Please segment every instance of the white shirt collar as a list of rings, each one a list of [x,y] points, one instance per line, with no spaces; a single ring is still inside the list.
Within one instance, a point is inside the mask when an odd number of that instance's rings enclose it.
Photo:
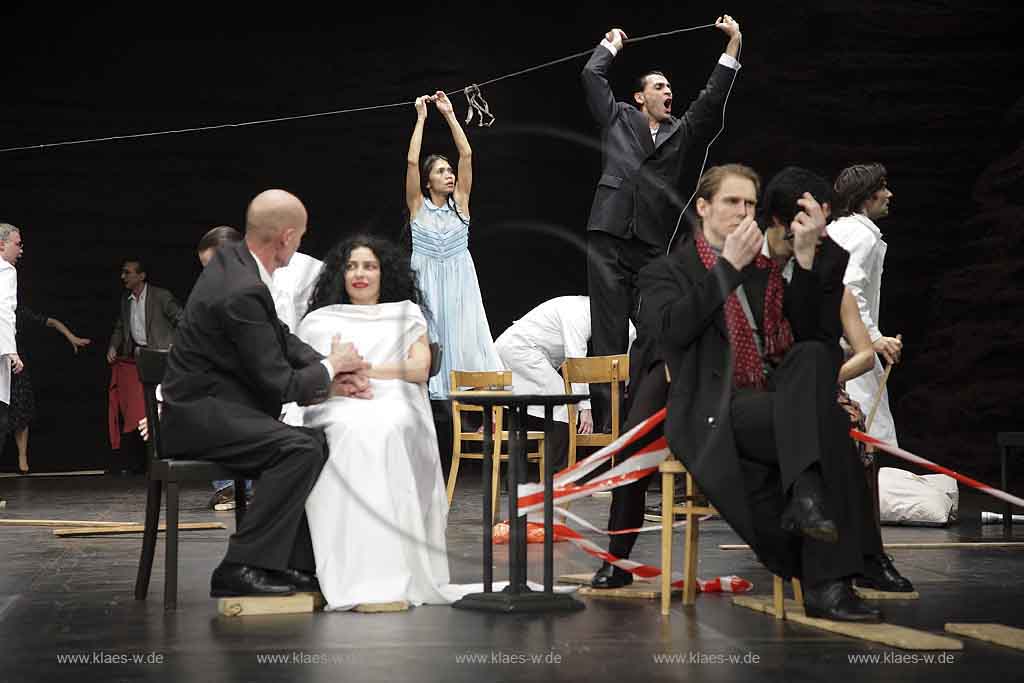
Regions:
[[[869,228],[876,237],[880,239],[882,238],[882,233],[879,227],[869,218],[865,214],[855,213],[850,216]]]
[[[144,284],[138,296],[136,296],[134,292],[130,293],[129,299],[139,302],[145,299],[146,291],[147,293],[148,284],[144,283]]]
[[[272,277],[255,253],[254,254],[250,249],[249,252],[256,262],[259,274],[261,280],[269,289],[273,290],[273,282]]]

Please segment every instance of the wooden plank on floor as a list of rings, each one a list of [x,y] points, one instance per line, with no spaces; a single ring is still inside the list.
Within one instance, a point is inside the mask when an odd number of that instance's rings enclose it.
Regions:
[[[406,601],[394,601],[396,602],[378,603],[362,603],[355,606],[352,611],[360,613],[385,613],[406,611],[410,609],[410,604]]]
[[[945,631],[951,633],[992,643],[1019,650],[1024,650],[1024,629],[1015,628],[1000,624],[990,623],[946,623]]]
[[[73,528],[59,528],[53,530],[53,535],[66,538],[71,537],[126,534],[131,533],[142,533],[145,528],[143,524],[124,524],[117,526],[104,526]],[[224,524],[219,522],[205,522],[201,523],[179,523],[178,527],[179,531],[222,529],[226,528]],[[159,524],[158,532],[166,532],[165,524]]]
[[[634,583],[628,586],[612,589],[596,589],[589,586],[593,573],[571,574],[558,576],[558,583],[580,585],[577,595],[604,598],[644,599],[648,600],[659,599],[661,595],[660,581],[647,580],[634,578]],[[681,594],[682,588],[672,588],[672,594]]]
[[[904,592],[896,592],[882,591],[864,587],[854,586],[854,590],[862,599],[871,600],[915,600],[920,598],[918,591]]]
[[[835,621],[809,617],[805,615],[802,607],[792,600],[785,600],[786,620],[803,625],[850,637],[908,650],[963,650],[962,641],[928,632],[888,623],[867,624]],[[735,596],[732,604],[774,616],[775,613],[772,596]]]
[[[110,527],[136,524],[132,522],[108,521],[78,520],[27,519],[26,519],[6,518],[0,520],[0,526],[46,526],[69,527],[97,527],[110,526]]]
[[[310,613],[314,612],[314,599],[311,593],[299,593],[290,596],[278,597],[267,597],[245,596],[218,599],[218,614],[229,617]]]
[[[23,474],[21,473],[0,473],[0,478],[35,477],[50,477],[73,476],[88,476],[105,475],[107,470],[83,470],[81,471],[51,472],[31,472]]]
[[[928,549],[963,549],[986,548],[1024,548],[1024,542],[995,542],[953,542],[887,543],[883,545],[886,550]],[[718,549],[727,551],[750,550],[749,545],[741,544],[720,544]]]

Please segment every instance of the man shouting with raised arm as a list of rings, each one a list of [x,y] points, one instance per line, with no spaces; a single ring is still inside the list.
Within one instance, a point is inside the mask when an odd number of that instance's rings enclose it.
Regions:
[[[727,14],[716,21],[716,26],[728,36],[728,43],[704,89],[679,118],[673,115],[673,92],[668,78],[661,71],[649,71],[639,75],[629,103],[615,101],[606,73],[627,36],[621,29],[611,28],[581,72],[588,106],[602,133],[602,169],[590,211],[588,223],[588,282],[593,330],[592,355],[623,354],[627,349],[627,320],[636,307],[636,279],[641,267],[664,252],[689,193],[676,189],[686,160],[700,164],[700,158],[689,159],[688,151],[706,148],[719,128],[725,99],[740,66],[737,60],[741,44],[740,24]],[[607,385],[594,391],[596,431],[610,431],[610,414]]]

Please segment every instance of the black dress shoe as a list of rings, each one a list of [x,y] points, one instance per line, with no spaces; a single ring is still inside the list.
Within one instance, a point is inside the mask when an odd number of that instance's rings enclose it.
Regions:
[[[604,562],[601,567],[591,579],[590,586],[596,589],[612,589],[630,585],[633,583],[633,575],[630,573],[606,562]]]
[[[794,485],[790,501],[781,516],[780,521],[783,530],[795,535],[801,535],[816,540],[829,543],[838,543],[838,530],[834,522],[824,515],[824,499],[819,475],[805,471]]]
[[[223,563],[214,570],[211,580],[211,597],[262,596],[287,596],[296,592],[296,587],[291,583],[277,577],[274,572],[257,567],[231,563]]]
[[[826,582],[818,586],[804,588],[804,604],[805,614],[809,617],[848,622],[865,622],[872,623],[881,621],[882,616],[880,611],[870,606],[854,593],[847,580],[840,579]]]
[[[283,582],[291,584],[295,587],[296,592],[322,592],[315,574],[308,572],[292,568],[281,571],[276,571],[272,572],[273,576]]]
[[[914,588],[911,582],[900,574],[893,565],[891,557],[885,554],[865,558],[863,574],[854,580],[858,587],[868,588],[888,592],[913,592]]]

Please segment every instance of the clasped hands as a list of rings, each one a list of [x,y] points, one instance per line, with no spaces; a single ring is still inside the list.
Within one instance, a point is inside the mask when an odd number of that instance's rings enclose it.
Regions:
[[[416,98],[414,105],[419,119],[425,120],[427,115],[427,104],[433,102],[441,114],[446,116],[454,114],[454,109],[452,104],[444,91],[439,90],[433,95],[423,95]]]
[[[340,336],[336,336],[332,339],[330,352],[327,359],[335,373],[331,383],[329,394],[332,398],[336,396],[369,399],[373,397],[368,372],[372,365],[363,359],[352,343],[342,343]]]

